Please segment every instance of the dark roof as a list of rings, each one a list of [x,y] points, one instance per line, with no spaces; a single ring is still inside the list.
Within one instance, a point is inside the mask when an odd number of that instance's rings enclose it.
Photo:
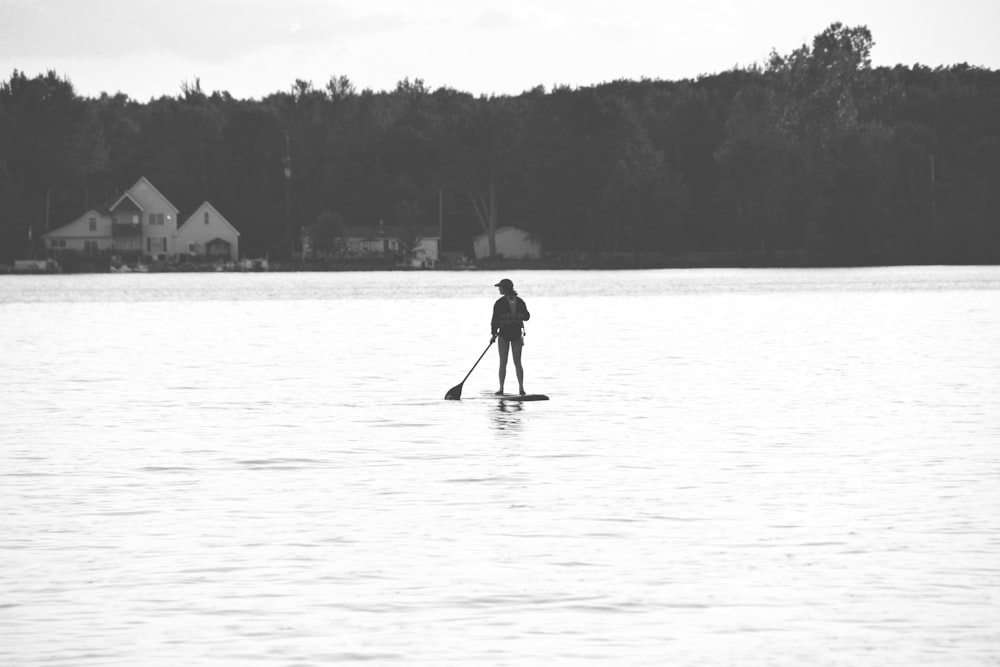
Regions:
[[[345,225],[336,233],[339,238],[404,238],[411,235],[419,237],[438,237],[438,231],[437,227],[427,227],[415,230],[401,225]]]
[[[110,216],[114,210],[133,211],[141,211],[142,209],[128,193],[126,192],[112,195],[104,200],[99,204],[90,209],[100,214]],[[114,208],[111,208],[121,199],[121,204]],[[126,203],[126,199],[132,205],[130,206]]]
[[[111,215],[111,207],[121,196],[121,194],[116,194],[106,199],[91,209],[103,215]]]

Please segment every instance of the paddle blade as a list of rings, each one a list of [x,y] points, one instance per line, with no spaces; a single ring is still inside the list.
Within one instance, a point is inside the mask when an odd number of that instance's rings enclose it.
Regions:
[[[491,337],[490,342],[468,372],[462,382],[452,388],[446,393],[445,398],[447,400],[459,400],[461,397],[462,387],[465,382],[494,342],[495,337]]]

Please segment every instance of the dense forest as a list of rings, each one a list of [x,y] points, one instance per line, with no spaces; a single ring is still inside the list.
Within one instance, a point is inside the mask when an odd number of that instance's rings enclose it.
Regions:
[[[262,99],[235,99],[225,92],[204,93],[198,80],[180,83],[178,94],[141,103],[121,94],[87,98],[77,95],[70,81],[53,72],[32,79],[17,71],[0,85],[0,263],[41,251],[40,233],[67,223],[131,186],[144,175],[186,215],[207,198],[240,229],[243,254],[288,257],[301,228],[310,226],[316,239],[329,237],[338,225],[384,223],[414,228],[443,225],[445,251],[469,251],[472,236],[492,226],[517,225],[540,237],[547,252],[588,258],[721,253],[832,264],[996,262],[1000,257],[1000,73],[966,65],[872,67],[870,30],[837,23],[791,54],[772,53],[766,63],[684,81],[624,80],[578,88],[541,86],[516,96],[475,96],[445,87],[430,91],[420,79],[400,81],[393,91],[358,90],[347,76],[334,76],[321,88],[305,80]]]

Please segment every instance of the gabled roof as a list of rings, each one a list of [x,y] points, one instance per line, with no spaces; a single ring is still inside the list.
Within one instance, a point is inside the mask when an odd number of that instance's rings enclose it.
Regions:
[[[170,205],[175,211],[178,210],[170,200],[166,197],[144,176],[142,176],[128,189],[131,190],[137,186],[144,183],[157,195]]]
[[[127,200],[131,205],[123,210],[133,210],[144,211],[141,205],[129,192],[140,184],[144,184],[176,211],[178,209],[144,176],[138,179],[131,187],[122,194],[109,197],[96,207],[89,210],[81,216],[70,222],[46,233],[47,234],[58,231],[92,215],[103,216],[110,216],[112,212]]]
[[[131,195],[131,191],[141,184],[145,184],[152,192],[163,200],[168,205],[176,211],[178,210],[175,205],[156,188],[147,178],[143,176],[138,179],[135,183],[122,194],[113,197],[97,208],[100,211],[109,213],[115,210],[121,203],[127,199],[140,211],[144,210],[137,200]]]
[[[66,236],[63,232],[69,227],[80,224],[82,221],[91,217],[107,217],[108,213],[95,209],[90,209],[82,215],[70,222],[42,234],[42,238]],[[92,234],[86,234],[83,236],[92,236]]]
[[[127,192],[118,197],[108,208],[109,212],[113,212],[120,207],[126,211],[136,210],[143,211],[143,207]],[[131,206],[127,205],[131,202]]]
[[[173,235],[175,236],[179,235],[182,229],[190,223],[194,224],[195,218],[206,208],[212,213],[214,217],[221,221],[224,225],[228,226],[237,237],[240,236],[240,232],[209,202],[205,201],[193,211],[191,215],[186,219],[184,223],[179,226]]]

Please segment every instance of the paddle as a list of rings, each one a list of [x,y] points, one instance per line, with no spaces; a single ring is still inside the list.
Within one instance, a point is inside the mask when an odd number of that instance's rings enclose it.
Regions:
[[[474,364],[463,380],[457,385],[453,387],[446,393],[445,398],[447,400],[458,400],[461,398],[462,390],[464,383],[494,342],[495,337],[491,337],[490,341],[486,348]]]

